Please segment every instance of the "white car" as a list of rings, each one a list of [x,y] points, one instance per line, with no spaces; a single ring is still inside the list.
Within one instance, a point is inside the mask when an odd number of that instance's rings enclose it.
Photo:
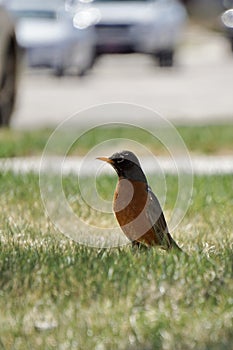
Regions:
[[[124,53],[139,52],[153,55],[159,62],[160,66],[171,66],[173,63],[173,56],[177,46],[181,39],[187,16],[185,8],[178,0],[101,0],[85,1],[86,4],[81,12],[77,5],[84,1],[74,1],[70,0],[69,3],[75,3],[78,10],[77,17],[81,18],[81,16],[88,18],[88,14],[95,26],[97,35],[97,43],[96,47],[97,55],[108,53]]]
[[[7,11],[4,6],[0,2],[0,127],[9,125],[15,102],[16,96],[17,79],[18,67],[18,56],[19,54],[15,36],[14,23],[12,19]]]
[[[91,67],[95,53],[95,30],[91,27],[79,28],[75,27],[73,20],[73,14],[65,9],[64,1],[58,0],[48,0],[44,1],[34,0],[8,0],[8,7],[17,20],[16,32],[18,44],[25,49],[27,62],[30,67],[49,67],[53,69],[55,74],[61,76],[68,70],[74,70],[81,76]]]

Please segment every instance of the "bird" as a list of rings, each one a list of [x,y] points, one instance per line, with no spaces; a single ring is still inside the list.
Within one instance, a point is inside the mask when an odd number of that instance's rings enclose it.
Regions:
[[[169,232],[167,224],[161,207],[158,199],[148,184],[147,178],[142,169],[139,161],[136,155],[133,152],[126,150],[114,153],[111,157],[99,157],[96,159],[106,162],[112,166],[118,175],[118,183],[117,183],[113,198],[113,210],[120,227],[133,246],[159,247],[167,251],[172,250],[182,252],[183,251],[174,240]]]

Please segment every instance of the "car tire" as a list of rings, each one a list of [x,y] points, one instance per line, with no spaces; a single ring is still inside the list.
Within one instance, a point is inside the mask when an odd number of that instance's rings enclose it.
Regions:
[[[156,54],[156,57],[158,61],[160,67],[172,67],[174,63],[174,51],[172,50],[162,50]]]
[[[54,68],[54,75],[57,77],[63,77],[65,74],[65,70],[63,66],[61,65],[57,66]]]
[[[96,51],[94,48],[89,54],[89,58],[87,64],[84,66],[86,67],[78,68],[78,77],[82,77],[86,75],[93,67],[96,61],[97,57]]]
[[[78,70],[77,76],[81,78],[85,76],[87,74],[88,70],[89,69],[83,69],[85,68]]]
[[[3,67],[3,75],[0,84],[0,127],[9,126],[12,113],[14,108],[16,96],[17,64],[17,48],[16,39],[12,38],[9,43],[6,51],[4,63]]]
[[[101,54],[98,53],[96,49],[97,48],[93,49],[93,51],[91,59],[89,65],[89,69],[92,69],[93,68],[95,64],[98,60],[101,55]]]

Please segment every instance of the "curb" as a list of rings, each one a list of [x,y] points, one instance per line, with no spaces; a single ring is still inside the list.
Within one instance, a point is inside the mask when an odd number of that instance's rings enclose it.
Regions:
[[[186,158],[181,157],[177,158],[171,158],[159,156],[160,157],[145,157],[140,159],[143,169],[148,173],[161,173],[172,174],[183,173],[201,175],[214,175],[233,174],[233,156],[195,156],[191,157],[189,163]],[[76,174],[80,176],[85,176],[100,173],[100,163],[91,159],[86,159],[82,157],[51,157],[53,156],[43,159],[43,164],[40,157],[10,158],[0,159],[0,171],[4,172],[9,171],[24,174],[32,172],[38,174],[41,172],[52,172],[59,173],[62,168],[62,175]],[[102,166],[101,173],[113,173],[112,169],[108,167]]]

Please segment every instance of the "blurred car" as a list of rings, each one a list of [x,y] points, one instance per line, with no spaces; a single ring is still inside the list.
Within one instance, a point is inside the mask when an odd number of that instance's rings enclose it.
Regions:
[[[15,103],[16,95],[17,78],[18,66],[18,48],[17,46],[13,21],[6,10],[3,4],[0,3],[0,126],[8,126],[10,122],[11,117]]]
[[[230,42],[232,53],[233,51],[233,2],[232,4],[232,8],[229,9],[223,13],[221,17],[224,28],[225,34]]]
[[[48,0],[44,2],[37,0],[8,0],[7,3],[8,8],[15,17],[17,21],[16,32],[17,40],[20,46],[25,49],[27,62],[30,67],[49,67],[53,69],[55,74],[61,76],[68,70],[75,69],[79,75],[83,75],[90,67],[92,63],[95,49],[95,38],[94,29],[90,27],[86,27],[81,29],[74,26],[72,14],[65,9],[64,1],[58,0]]]
[[[127,53],[136,52],[150,54],[158,60],[160,66],[172,66],[174,53],[179,42],[187,19],[187,14],[184,6],[178,0],[95,0],[86,2],[86,6],[76,14],[76,23],[82,16],[88,18],[88,13],[95,25],[97,37],[96,53],[99,55],[107,53]],[[79,2],[70,0],[69,3],[76,3],[76,7]]]

